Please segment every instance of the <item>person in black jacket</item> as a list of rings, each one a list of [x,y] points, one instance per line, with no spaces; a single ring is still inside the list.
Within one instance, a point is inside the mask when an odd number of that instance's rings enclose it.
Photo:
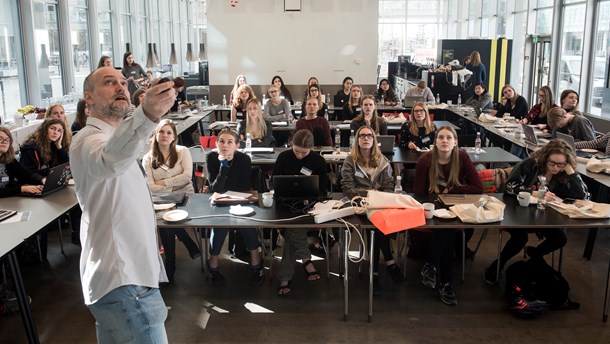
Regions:
[[[428,107],[423,103],[419,102],[414,104],[412,111],[412,118],[401,126],[400,144],[400,148],[413,150],[427,148],[433,145],[436,131],[436,128],[430,117]]]
[[[0,197],[6,197],[15,196],[21,193],[28,193],[37,194],[41,193],[44,182],[44,178],[41,176],[32,172],[24,167],[20,162],[15,159],[15,152],[13,146],[13,140],[9,129],[0,126]]]
[[[362,110],[361,114],[354,118],[350,124],[350,129],[356,133],[361,126],[370,126],[374,131],[376,135],[387,135],[387,124],[384,118],[378,115],[376,107],[375,99],[373,95],[365,95],[361,100],[361,106]]]
[[[519,95],[511,85],[504,85],[501,92],[502,96],[499,108],[496,110],[492,110],[492,114],[498,117],[502,117],[505,115],[514,117],[519,120],[523,117],[526,116],[529,110],[529,106],[526,99],[523,96]]]
[[[546,177],[548,191],[546,195],[547,201],[552,201],[556,196],[563,199],[569,198],[578,199],[583,199],[587,197],[586,186],[576,170],[576,156],[573,148],[561,140],[553,140],[515,166],[507,180],[504,193],[515,197],[521,191],[531,192],[537,190],[540,186],[540,176]],[[489,284],[494,284],[498,281],[497,269],[498,263],[502,272],[507,261],[519,253],[525,246],[528,240],[528,229],[507,229],[511,236],[500,253],[500,261],[495,261],[485,270],[484,279]],[[526,254],[533,259],[539,258],[566,245],[567,240],[564,230],[560,228],[547,228],[536,235],[546,238],[543,242],[535,247],[530,246],[526,248]]]
[[[241,149],[245,147],[245,142],[248,133],[250,134],[252,147],[276,147],[276,140],[273,135],[273,128],[270,121],[264,120],[262,108],[256,97],[252,99],[248,100],[246,108],[247,115],[245,120],[240,120],[238,123],[237,130],[241,140],[240,145]]]
[[[32,172],[44,176],[48,175],[51,167],[53,167],[69,162],[67,137],[65,134],[67,129],[63,120],[59,119],[48,119],[41,124],[32,135],[27,138],[26,143],[21,146],[21,162],[23,166]]]
[[[227,127],[219,132],[217,143],[218,151],[209,153],[206,157],[207,175],[210,185],[210,191],[214,193],[224,193],[228,191],[247,192],[251,190],[251,160],[247,155],[237,151],[239,139],[237,134],[234,130]],[[258,252],[259,243],[256,228],[240,229],[251,259],[250,263],[252,271],[251,280],[252,285],[260,285],[264,280],[263,262]],[[210,256],[208,262],[211,280],[215,284],[223,284],[224,276],[220,273],[218,258],[228,232],[228,228],[213,228],[211,238]]]

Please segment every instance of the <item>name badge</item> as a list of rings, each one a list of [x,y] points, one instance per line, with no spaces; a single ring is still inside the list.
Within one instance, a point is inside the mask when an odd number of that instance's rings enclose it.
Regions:
[[[241,118],[243,117],[243,112],[239,112],[239,110],[236,114],[236,117]]]
[[[447,182],[445,181],[439,181],[438,184],[443,187],[446,187],[447,186]]]
[[[422,143],[426,143],[430,141],[430,137],[429,136],[425,136],[427,137],[422,138]]]
[[[9,176],[2,176],[0,179],[1,182],[4,183],[9,182]]]
[[[166,171],[169,170],[169,166],[168,166],[164,164],[160,166],[162,169]]]
[[[355,171],[355,176],[360,178],[364,178],[364,174],[362,172],[358,171],[356,173]]]
[[[285,113],[285,111],[284,110],[280,110],[279,112],[278,110],[278,115],[281,115]]]
[[[309,169],[305,167],[302,167],[300,171],[301,174],[309,176],[312,174],[312,171]]]
[[[360,107],[356,107],[355,110],[355,112],[360,112],[361,110],[361,108]]]

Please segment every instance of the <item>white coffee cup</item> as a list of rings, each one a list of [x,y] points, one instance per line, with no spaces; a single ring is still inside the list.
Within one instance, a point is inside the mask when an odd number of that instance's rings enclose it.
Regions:
[[[529,192],[525,192],[525,191],[523,192],[519,192],[519,194],[517,196],[518,201],[520,205],[520,206],[527,207],[529,206],[529,203],[531,195]]]
[[[269,192],[266,192],[262,194],[262,202],[264,207],[271,207],[273,204],[273,193]]]
[[[435,205],[432,203],[423,203],[423,207],[426,220],[427,219],[432,219],[434,215]]]
[[[520,139],[521,138],[521,134],[522,134],[520,130],[516,130],[514,133],[514,135],[516,139]]]
[[[452,100],[447,100],[447,105],[450,106],[452,105]]]

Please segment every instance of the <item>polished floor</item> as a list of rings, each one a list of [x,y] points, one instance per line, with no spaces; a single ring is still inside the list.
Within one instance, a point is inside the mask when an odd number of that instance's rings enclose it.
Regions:
[[[203,278],[198,261],[191,260],[183,246],[179,245],[179,255],[175,286],[162,288],[162,294],[170,310],[166,325],[170,343],[457,343],[610,343],[609,324],[601,322],[605,283],[610,255],[610,234],[606,231],[600,231],[591,262],[581,258],[587,231],[572,230],[568,232],[569,241],[566,247],[563,271],[571,286],[571,298],[581,303],[581,309],[574,311],[549,311],[535,320],[522,320],[508,313],[502,287],[491,287],[482,282],[482,270],[496,254],[497,233],[489,234],[475,260],[466,262],[466,281],[456,285],[459,303],[457,307],[447,306],[440,302],[437,292],[422,285],[419,276],[422,261],[407,259],[407,282],[402,288],[394,288],[389,278],[382,276],[383,296],[375,297],[373,322],[367,322],[367,284],[359,278],[357,264],[350,264],[350,313],[347,323],[342,320],[342,283],[336,276],[311,284],[306,283],[304,272],[299,268],[293,282],[295,290],[291,296],[283,298],[276,296],[277,280],[266,280],[261,287],[249,286],[249,273],[247,265],[226,259],[221,262],[221,268],[227,278],[226,286],[212,286]],[[94,320],[83,303],[78,272],[79,249],[68,243],[65,257],[60,254],[56,233],[50,233],[49,263],[22,268],[27,292],[32,298],[31,309],[42,343],[95,343]],[[0,343],[27,343],[19,315],[0,317]],[[337,255],[332,258],[331,272],[337,273]],[[481,232],[477,231],[470,244],[473,248]],[[319,270],[325,271],[324,261],[316,261]],[[456,264],[454,271],[457,280],[461,268]]]

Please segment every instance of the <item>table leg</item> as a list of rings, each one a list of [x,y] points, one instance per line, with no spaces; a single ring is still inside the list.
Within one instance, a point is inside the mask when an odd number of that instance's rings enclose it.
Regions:
[[[598,229],[596,228],[590,228],[588,234],[588,235],[583,254],[583,258],[585,258],[588,260],[592,259],[591,258],[594,245],[595,242]]]
[[[15,251],[12,251],[8,256],[8,260],[15,286],[20,311],[25,328],[29,343],[39,343],[39,340],[36,328],[30,311],[28,298],[24,287],[22,278],[18,264]]]
[[[349,249],[347,241],[347,235],[348,227],[342,231],[343,251],[343,267],[344,297],[344,311],[343,320],[346,321],[348,320],[348,310],[349,306],[348,301],[348,288],[349,290],[348,281],[348,255]]]
[[[608,316],[608,310],[610,295],[610,290],[609,286],[610,282],[610,261],[609,261],[607,277],[607,281],[606,285],[605,294],[604,307],[602,320],[603,322],[607,322]]]
[[[374,247],[374,237],[375,229],[370,230],[370,234],[369,263],[369,292],[368,319],[368,323],[372,322],[373,304],[373,267],[374,261],[373,263]]]

